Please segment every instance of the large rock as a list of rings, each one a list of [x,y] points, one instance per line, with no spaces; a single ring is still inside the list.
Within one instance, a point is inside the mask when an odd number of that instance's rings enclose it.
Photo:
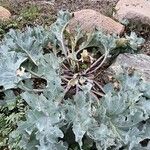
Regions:
[[[8,20],[10,18],[11,14],[8,10],[1,6],[0,7],[0,20]]]
[[[96,28],[102,30],[104,32],[111,34],[118,34],[118,35],[122,34],[124,30],[124,26],[121,24],[108,17],[107,17],[96,11],[89,9],[85,9],[83,10],[79,10],[81,11],[74,12],[74,16],[71,20],[69,24],[69,30],[70,28],[71,32],[74,32],[74,30],[79,24],[80,26],[83,31],[90,32]]]
[[[125,20],[129,20],[130,22],[130,20],[134,21],[141,22],[144,24],[149,24],[150,26],[150,1],[148,0],[119,0],[119,1],[116,6],[115,9],[116,11],[114,15],[115,18],[120,21]]]
[[[144,54],[131,54],[127,53],[125,54],[120,54],[117,58],[115,62],[110,66],[108,70],[116,74],[122,73],[124,67],[136,69],[134,70],[145,80],[150,82],[150,56],[148,56]]]

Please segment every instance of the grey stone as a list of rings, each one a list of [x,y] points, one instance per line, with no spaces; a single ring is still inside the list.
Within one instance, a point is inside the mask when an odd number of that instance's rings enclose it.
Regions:
[[[124,67],[131,68],[135,69],[135,70],[141,77],[143,79],[146,81],[150,82],[150,56],[143,54],[131,54],[127,53],[125,54],[120,54],[116,59],[114,63],[110,66],[108,70],[116,74],[122,73]]]
[[[114,14],[114,18],[115,18],[120,21],[126,20],[133,21],[131,20],[138,22],[136,23],[141,22],[144,24],[149,24],[150,26],[150,1],[148,0],[119,0],[119,1],[116,6],[115,9],[116,9],[116,13]]]

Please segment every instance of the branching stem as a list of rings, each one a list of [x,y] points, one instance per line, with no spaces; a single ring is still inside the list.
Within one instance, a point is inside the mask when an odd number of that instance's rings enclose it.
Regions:
[[[61,79],[67,82],[69,82],[69,80],[62,76],[61,75]]]
[[[104,94],[93,90],[90,91],[99,96],[104,96]]]
[[[72,79],[74,77],[72,76],[65,75],[61,77],[67,79]]]
[[[63,63],[62,62],[62,66],[67,70],[70,71],[68,67]]]
[[[94,73],[95,72],[103,65],[107,58],[108,54],[108,52],[106,52],[104,57],[100,65],[98,65],[95,69],[90,72],[90,73]]]
[[[30,70],[26,69],[24,69],[33,75],[34,76],[40,78],[42,78],[42,76],[38,75],[38,74]]]
[[[94,82],[99,88],[100,90],[101,88],[102,92],[106,93],[105,92],[103,88],[98,82],[94,80]]]
[[[101,61],[104,56],[103,54],[102,56],[93,63],[90,67],[91,68],[89,68],[84,72],[87,73],[89,71],[96,65]]]

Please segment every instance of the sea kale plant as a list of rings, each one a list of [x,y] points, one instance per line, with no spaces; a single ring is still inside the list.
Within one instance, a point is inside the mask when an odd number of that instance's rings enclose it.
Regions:
[[[126,71],[118,76],[111,77],[106,71],[108,67],[119,53],[128,52],[132,53],[138,50],[139,46],[143,43],[143,39],[139,38],[132,32],[130,36],[126,35],[122,38],[114,35],[107,35],[100,31],[96,30],[92,33],[83,33],[79,26],[73,33],[69,31],[68,23],[72,16],[67,12],[60,11],[56,22],[46,29],[40,26],[32,28],[28,27],[24,32],[12,30],[6,34],[0,45],[0,102],[1,108],[0,123],[0,127],[3,127],[0,134],[1,145],[10,149],[21,150],[81,150],[79,149],[90,150],[94,149],[101,150],[145,150],[150,148],[148,144],[150,137],[150,84],[146,82],[133,73]],[[2,131],[6,131],[4,134]]]

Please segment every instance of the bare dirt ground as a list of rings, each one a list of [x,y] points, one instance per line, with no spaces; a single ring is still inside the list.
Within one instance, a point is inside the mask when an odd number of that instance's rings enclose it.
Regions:
[[[60,10],[62,9],[65,10],[67,9],[68,10],[71,12],[83,9],[93,9],[98,11],[107,16],[112,16],[113,10],[113,9],[118,1],[119,0],[0,0],[0,4],[7,7],[7,8],[11,9],[11,13],[12,12],[15,14],[19,8],[20,10],[22,6],[23,7],[28,4],[33,4],[40,5],[40,7],[45,8],[45,13],[48,10],[47,14],[48,13],[56,13]],[[51,10],[50,12],[48,11]],[[14,8],[16,9],[13,9]]]
[[[70,11],[74,11],[84,9],[93,9],[98,11],[105,15],[110,16],[112,16],[113,9],[116,4],[119,1],[117,0],[67,0],[63,1],[57,0],[56,1],[55,0],[56,6],[58,10],[63,8],[65,9],[69,9]]]

